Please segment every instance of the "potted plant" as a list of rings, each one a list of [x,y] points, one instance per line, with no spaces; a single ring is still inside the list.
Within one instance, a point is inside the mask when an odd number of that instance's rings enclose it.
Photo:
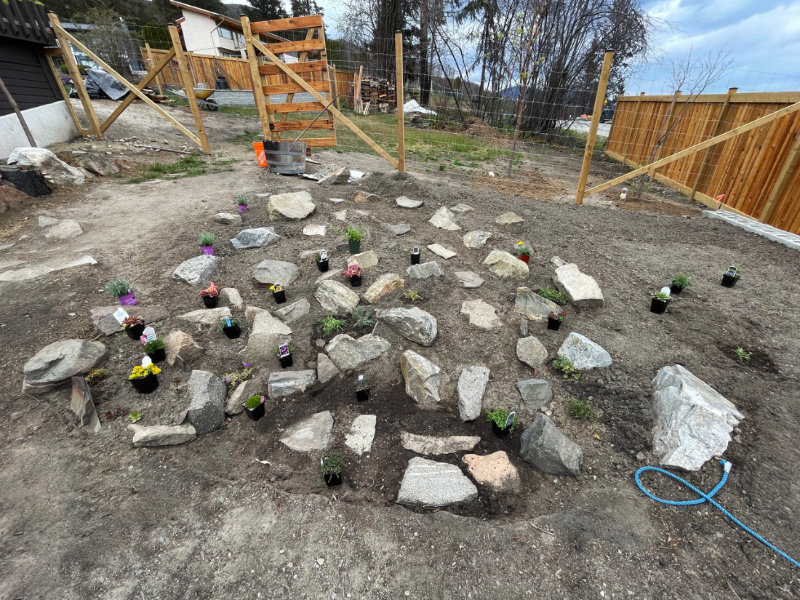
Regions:
[[[370,386],[368,381],[365,379],[363,374],[359,374],[356,381],[355,392],[356,390],[356,399],[361,402],[366,401],[369,399]]]
[[[131,288],[130,282],[124,279],[120,279],[106,283],[104,290],[111,294],[118,299],[121,305],[136,305],[137,302],[135,294]]]
[[[673,294],[680,294],[683,290],[691,285],[691,277],[692,276],[680,273],[673,276],[672,281],[670,287],[670,292]]]
[[[667,291],[663,290],[652,295],[651,302],[650,311],[657,314],[663,314],[666,310],[667,306],[671,299],[667,287]]]
[[[138,365],[133,368],[129,378],[134,388],[140,393],[147,394],[152,392],[158,387],[159,383],[157,376],[161,371],[155,364],[151,363],[145,367]]]
[[[277,304],[286,303],[286,294],[284,289],[280,283],[275,283],[269,287],[273,294],[273,298]]]
[[[265,397],[262,395],[253,395],[248,398],[246,402],[242,404],[249,418],[256,421],[265,415]]]
[[[214,251],[213,244],[215,239],[215,235],[211,233],[206,232],[202,232],[197,236],[200,242],[202,253],[205,255],[213,255]]]
[[[241,333],[239,322],[235,317],[226,317],[219,322],[216,329],[223,332],[229,339],[234,339],[240,337]]]
[[[342,471],[343,458],[342,454],[336,451],[329,452],[320,462],[321,464],[321,478],[327,486],[331,487],[342,484],[341,470]]]
[[[355,227],[348,225],[345,230],[344,235],[348,241],[349,247],[349,251],[352,255],[360,252],[360,244],[365,232],[361,227]]]
[[[362,283],[362,276],[363,272],[361,268],[357,265],[349,265],[346,269],[342,270],[341,274],[345,277],[349,279],[352,287],[360,287]]]
[[[487,421],[491,422],[494,433],[499,437],[504,437],[512,433],[517,426],[519,422],[515,412],[509,413],[503,409],[499,408],[492,411],[487,411],[486,413]]]
[[[133,315],[135,316],[129,316],[124,319],[121,324],[121,329],[124,330],[129,337],[134,340],[139,340],[145,328],[144,321],[141,317]]]
[[[200,295],[206,308],[216,308],[218,304],[219,289],[217,287],[213,282],[209,282],[209,286],[199,292]]]
[[[566,314],[566,310],[562,309],[558,311],[550,311],[548,314],[548,323],[547,325],[549,330],[558,330],[560,327]]]
[[[726,287],[733,287],[740,277],[740,273],[737,267],[732,265],[728,267],[728,268],[723,275],[722,281],[722,285]]]
[[[291,367],[293,364],[292,352],[294,351],[294,345],[290,342],[275,346],[274,351],[275,355],[279,358],[281,367],[286,368]]]
[[[412,249],[411,254],[411,265],[420,264],[420,250],[418,246],[414,246]]]
[[[153,363],[163,362],[166,358],[165,342],[161,339],[157,339],[148,342],[143,346],[146,353],[150,358]]]
[[[516,250],[517,254],[521,260],[527,264],[529,261],[532,252],[530,247],[527,246],[523,241],[519,241]]]
[[[235,198],[237,202],[237,207],[239,214],[242,214],[248,210],[248,201],[245,195],[240,195]]]
[[[320,272],[327,272],[329,269],[329,260],[327,250],[323,249],[319,252],[315,253],[315,260],[318,268]]]

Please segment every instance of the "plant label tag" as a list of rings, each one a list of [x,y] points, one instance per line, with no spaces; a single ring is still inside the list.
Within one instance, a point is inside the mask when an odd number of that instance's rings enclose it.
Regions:
[[[285,343],[280,345],[279,348],[280,357],[285,357],[289,355],[290,354],[289,345]]]
[[[669,286],[666,286],[661,289],[661,293],[667,295],[665,296],[670,296],[670,291],[671,291]]]
[[[129,315],[121,306],[113,314],[113,316],[117,321],[120,325],[127,317],[128,319]]]
[[[321,249],[320,252],[320,260],[327,260],[328,258],[328,253],[326,249]]]
[[[145,343],[157,340],[156,332],[152,326],[147,326],[143,331],[143,338],[145,338]]]
[[[142,360],[141,365],[144,368],[146,368],[153,363],[149,356],[145,356]]]
[[[512,412],[508,414],[504,428],[508,428],[512,426],[516,418],[516,413],[517,412],[513,411]]]
[[[412,254],[419,254],[420,252],[419,248],[418,246],[414,246],[412,249]]]
[[[225,319],[226,327],[231,327],[232,325],[230,317],[226,317]]]

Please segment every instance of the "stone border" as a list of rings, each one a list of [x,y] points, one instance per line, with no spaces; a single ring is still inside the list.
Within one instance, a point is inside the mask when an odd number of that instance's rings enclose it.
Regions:
[[[747,232],[762,236],[769,240],[786,246],[795,250],[800,250],[800,236],[760,222],[752,218],[729,211],[723,210],[713,211],[705,209],[702,213],[703,218],[709,218],[724,221]]]

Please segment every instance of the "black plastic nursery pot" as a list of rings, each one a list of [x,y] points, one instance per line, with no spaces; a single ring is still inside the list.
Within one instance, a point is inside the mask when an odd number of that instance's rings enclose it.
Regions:
[[[350,277],[350,282],[352,287],[360,287],[362,284],[362,276],[360,275],[354,275]]]
[[[348,241],[349,252],[352,254],[356,254],[360,252],[360,240],[358,241]]]
[[[278,304],[285,303],[286,301],[286,295],[285,290],[282,290],[277,292],[273,292],[273,297],[276,303]]]
[[[734,275],[724,274],[722,280],[722,286],[727,287],[733,287],[739,279],[739,275]]]
[[[245,411],[250,419],[257,421],[265,415],[265,402],[261,402],[256,408],[250,409],[243,405]]]
[[[411,256],[411,265],[421,264],[420,263],[420,256],[422,256],[418,253],[413,253],[409,256]]]
[[[240,338],[241,333],[241,329],[239,325],[232,325],[227,327],[223,327],[223,333],[230,339]]]
[[[133,340],[139,340],[145,328],[145,324],[139,324],[125,329],[126,334]]]
[[[357,390],[356,393],[356,400],[360,402],[367,401],[369,398],[370,389],[364,389],[362,390]]]
[[[329,473],[322,475],[327,487],[331,487],[339,485],[342,483],[342,479],[341,474]]]
[[[562,319],[556,319],[548,317],[548,321],[547,328],[550,330],[559,330],[560,327],[562,323]]]
[[[506,427],[502,428],[497,425],[493,420],[491,424],[493,430],[497,437],[503,438],[508,436],[511,432],[511,427]]]
[[[159,387],[158,376],[152,373],[143,378],[130,379],[131,383],[136,391],[143,394],[149,394]]]
[[[201,297],[206,308],[216,308],[218,304],[218,296],[201,295]]]
[[[678,285],[674,283],[670,285],[670,292],[673,294],[679,294],[684,290],[684,286]]]
[[[665,300],[662,300],[658,298],[652,298],[651,301],[650,311],[657,314],[663,314],[666,310],[669,301]]]
[[[166,359],[166,352],[165,348],[159,348],[151,352],[146,353],[153,363],[157,363],[162,362]]]
[[[317,261],[317,266],[320,272],[327,272],[329,269],[329,259],[324,259],[326,260],[321,260]]]
[[[293,360],[291,352],[289,355],[279,357],[281,367],[283,368],[287,368],[292,366],[293,364]]]

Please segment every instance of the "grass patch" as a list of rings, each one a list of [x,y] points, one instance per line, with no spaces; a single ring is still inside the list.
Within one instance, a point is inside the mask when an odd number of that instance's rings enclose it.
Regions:
[[[573,418],[577,419],[590,420],[596,416],[597,412],[587,400],[578,400],[569,398],[567,401],[567,408],[569,415]]]
[[[175,178],[196,176],[205,174],[207,171],[207,166],[204,160],[197,155],[188,155],[173,163],[152,163],[147,165],[141,170],[139,174],[127,180],[126,183],[138,183],[166,177],[175,177]]]
[[[544,298],[549,300],[559,305],[566,305],[570,302],[566,295],[559,291],[551,288],[538,290],[537,294]]]

